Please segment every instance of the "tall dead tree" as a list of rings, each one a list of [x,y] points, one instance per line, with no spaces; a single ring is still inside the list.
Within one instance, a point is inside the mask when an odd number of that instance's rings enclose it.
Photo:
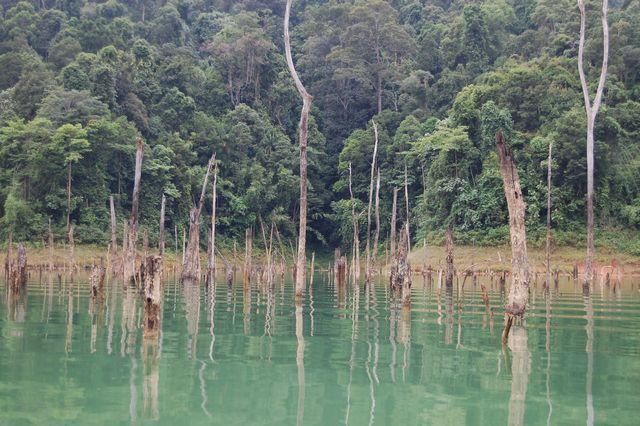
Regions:
[[[367,214],[367,225],[366,248],[365,250],[366,254],[365,276],[367,281],[370,280],[372,271],[371,262],[371,248],[370,244],[371,228],[371,217],[373,200],[374,186],[374,179],[376,167],[376,161],[378,146],[378,127],[374,120],[372,120],[372,124],[374,133],[374,146],[370,174],[369,196]]]
[[[553,143],[550,141],[548,152],[547,177],[547,217],[546,254],[546,276],[545,289],[549,288],[551,280],[551,262],[550,258],[551,246],[551,213],[552,203],[551,199],[552,179],[552,149]]]
[[[509,331],[515,317],[523,317],[528,302],[529,274],[525,221],[525,213],[526,207],[520,185],[518,173],[510,150],[506,147],[503,135],[500,131],[496,135],[496,140],[499,157],[499,165],[503,183],[505,196],[508,206],[510,235],[512,255],[511,282],[505,316],[505,326],[502,336],[503,343],[507,343]]]
[[[592,104],[583,64],[586,26],[586,12],[584,0],[578,0],[578,6],[580,13],[580,34],[578,52],[578,68],[583,95],[587,122],[587,241],[587,249],[585,265],[585,282],[591,282],[593,275],[593,261],[595,252],[594,231],[594,212],[593,208],[594,190],[594,131],[595,121],[601,105],[608,65],[609,47],[609,31],[607,18],[608,10],[608,0],[602,0],[603,51],[603,58],[599,80],[594,100]]]
[[[404,195],[405,201],[406,217],[406,221],[405,225],[406,229],[407,247],[408,252],[412,251],[411,250],[410,218],[409,200],[408,187],[408,175],[407,166],[405,163],[404,174]]]
[[[376,227],[374,237],[374,241],[372,251],[373,255],[372,255],[374,263],[378,254],[379,239],[380,231],[380,211],[379,207],[380,203],[379,193],[380,189],[380,169],[378,166],[377,173],[376,185],[375,204],[375,215]]]
[[[117,222],[114,201],[113,195],[109,196],[110,210],[111,237],[110,258],[114,260],[117,255]]]
[[[356,284],[359,280],[360,272],[360,264],[359,241],[359,233],[358,222],[356,213],[355,208],[355,200],[353,195],[352,184],[352,166],[349,162],[349,187],[352,215],[353,238],[352,247],[352,262],[353,274]]]
[[[289,24],[292,2],[292,0],[287,0],[284,19],[284,34],[285,54],[288,68],[293,79],[297,90],[303,102],[299,125],[300,172],[300,196],[298,248],[296,262],[295,289],[295,293],[298,297],[304,292],[306,280],[306,237],[307,215],[307,150],[308,128],[308,118],[313,98],[307,91],[300,79],[295,68],[292,57],[289,30]]]
[[[213,153],[208,163],[204,178],[199,200],[196,205],[190,210],[189,225],[189,236],[183,262],[181,276],[182,281],[188,280],[199,281],[201,275],[200,252],[200,232],[199,228],[200,218],[206,193],[208,179],[215,162],[216,153]]]
[[[248,227],[245,231],[245,254],[243,276],[243,280],[244,286],[249,286],[250,284],[252,268],[252,230]]]
[[[390,254],[392,257],[395,256],[396,247],[397,239],[396,235],[397,213],[397,197],[399,189],[397,188],[393,188],[392,207],[391,221],[390,228]]]
[[[210,252],[210,256],[208,260],[208,275],[211,279],[215,278],[216,269],[215,260],[215,250],[216,228],[217,189],[218,168],[216,164],[214,171],[214,175],[212,187],[212,204],[211,227]]]
[[[136,138],[136,150],[134,176],[134,186],[132,196],[132,204],[131,215],[127,226],[126,245],[123,243],[123,284],[125,288],[129,285],[134,278],[136,273],[135,269],[136,251],[139,209],[139,200],[141,173],[144,148],[141,138]]]
[[[159,224],[159,232],[158,243],[159,255],[164,259],[165,245],[165,216],[166,198],[165,194],[162,195],[161,206]]]

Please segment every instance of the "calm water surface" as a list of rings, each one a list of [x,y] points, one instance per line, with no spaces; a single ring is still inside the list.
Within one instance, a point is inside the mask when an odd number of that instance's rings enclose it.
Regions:
[[[583,295],[581,285],[565,279],[546,298],[539,285],[533,290],[525,327],[514,327],[508,349],[500,344],[504,292],[489,281],[481,281],[487,286],[495,319],[487,313],[479,286],[467,281],[464,291],[443,292],[414,276],[411,309],[402,309],[382,282],[372,286],[350,286],[340,291],[323,275],[318,273],[300,306],[295,306],[291,282],[277,283],[271,291],[255,284],[246,292],[241,284],[184,287],[171,278],[165,283],[161,333],[157,340],[145,340],[139,326],[142,316],[140,295],[134,290],[124,291],[118,279],[106,283],[104,300],[92,304],[86,276],[71,278],[32,274],[25,297],[9,297],[3,281],[0,287],[0,424],[275,424],[440,424],[638,424],[640,413],[640,295],[637,282],[625,282],[618,292],[597,284],[589,296]]]

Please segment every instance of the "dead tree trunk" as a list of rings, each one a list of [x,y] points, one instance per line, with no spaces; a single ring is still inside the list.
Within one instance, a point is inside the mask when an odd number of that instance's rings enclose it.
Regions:
[[[136,138],[136,150],[134,176],[134,186],[132,196],[132,205],[131,214],[128,226],[128,234],[126,238],[126,246],[124,246],[123,267],[123,284],[125,288],[134,280],[136,272],[135,270],[136,250],[138,226],[139,204],[139,200],[141,172],[144,148],[141,138]]]
[[[212,187],[212,208],[211,225],[210,256],[208,260],[208,275],[212,281],[215,279],[216,270],[215,257],[216,224],[217,192],[217,187],[218,167],[216,166],[214,171],[214,175]]]
[[[189,237],[184,257],[183,266],[181,274],[181,280],[188,280],[199,281],[201,275],[200,252],[199,226],[201,214],[205,198],[208,179],[215,162],[215,152],[210,159],[207,168],[203,181],[202,189],[199,200],[196,206],[191,209],[189,223]]]
[[[66,222],[67,232],[69,232],[70,228],[70,223],[71,201],[71,188],[72,168],[72,164],[70,160],[67,165],[67,211]]]
[[[250,286],[252,267],[252,231],[249,227],[245,231],[245,256],[244,263],[243,278],[244,286]]]
[[[49,217],[48,226],[48,241],[49,263],[49,271],[52,271],[54,268],[54,258],[53,254],[54,246],[54,240],[53,233],[51,227],[51,220]]]
[[[21,292],[25,289],[27,281],[27,256],[25,247],[22,243],[18,245],[17,256],[17,260],[13,266],[13,260],[9,260],[12,265],[10,268],[10,289],[12,293],[16,294]]]
[[[71,271],[74,272],[76,268],[75,255],[74,229],[74,225],[70,225],[68,232],[69,255],[69,262]]]
[[[585,0],[577,0],[580,13],[580,34],[578,52],[578,68],[583,94],[587,123],[587,251],[585,265],[585,283],[590,283],[593,277],[593,262],[595,250],[594,235],[594,212],[593,208],[594,190],[594,130],[595,122],[601,103],[607,73],[609,50],[609,31],[607,18],[608,10],[608,0],[602,0],[603,51],[603,61],[598,85],[593,103],[591,103],[588,85],[583,66],[586,25]]]
[[[287,0],[284,19],[284,34],[285,54],[288,67],[295,84],[297,90],[303,101],[299,125],[300,169],[300,199],[298,249],[296,262],[295,291],[296,296],[301,296],[304,291],[306,282],[306,237],[307,215],[307,150],[308,128],[308,118],[313,98],[306,90],[298,75],[293,62],[291,50],[289,31],[289,24],[291,7],[293,0]]]
[[[374,146],[370,174],[369,199],[367,213],[367,225],[366,248],[365,276],[367,283],[371,278],[372,271],[371,262],[371,248],[370,244],[371,226],[371,217],[373,200],[374,186],[374,179],[376,167],[376,161],[378,145],[378,128],[376,123],[372,119],[372,124],[374,132]]]
[[[117,224],[115,208],[113,195],[109,196],[110,208],[110,215],[111,235],[110,259],[115,259],[117,255]]]
[[[160,216],[159,225],[159,231],[158,244],[159,254],[164,260],[165,244],[165,213],[166,201],[166,197],[163,193],[161,204]]]
[[[509,223],[512,257],[511,283],[505,315],[505,326],[502,337],[503,343],[507,342],[510,328],[515,317],[523,317],[528,301],[529,274],[525,222],[525,212],[526,208],[520,185],[518,172],[514,163],[512,155],[506,146],[502,132],[497,132],[496,139],[500,165],[500,170],[503,181],[505,197],[507,201],[509,216]]]
[[[374,264],[378,255],[378,251],[380,230],[380,212],[379,208],[380,200],[379,196],[380,186],[380,169],[378,166],[377,173],[376,187],[375,202],[375,213],[376,227],[374,236],[374,240],[372,254]]]
[[[144,318],[143,325],[145,337],[151,337],[156,336],[159,330],[162,295],[161,289],[162,277],[162,257],[158,255],[150,255],[145,261],[145,268],[143,269],[142,280],[144,292]]]
[[[445,269],[445,284],[447,288],[452,288],[453,284],[453,279],[455,274],[454,261],[454,253],[453,255],[454,245],[453,234],[451,229],[452,228],[448,227],[445,233],[445,250],[446,254]]]
[[[551,246],[551,213],[552,203],[551,199],[552,179],[552,142],[550,142],[548,152],[547,179],[547,221],[546,250],[546,276],[545,289],[549,289],[551,280],[551,262],[550,258]]]
[[[7,280],[9,280],[11,276],[13,264],[13,261],[12,257],[13,255],[12,250],[13,252],[12,232],[10,232],[8,237],[7,246],[7,251],[5,259],[5,275]]]
[[[403,227],[400,232],[400,237],[398,241],[398,247],[397,251],[394,255],[390,282],[392,290],[402,290],[402,296],[403,304],[406,306],[410,304],[411,272],[410,265],[407,258],[408,256],[408,246],[407,229]]]
[[[405,163],[404,176],[404,195],[405,199],[406,219],[406,229],[407,247],[407,251],[410,252],[411,250],[411,242],[410,237],[411,239],[410,228],[410,212],[409,205],[408,182],[408,177],[407,166]]]
[[[101,266],[94,265],[92,269],[91,274],[89,279],[91,286],[92,298],[94,299],[101,298],[104,294],[104,283],[106,272],[105,268]]]
[[[353,195],[352,184],[352,167],[350,162],[349,164],[349,188],[352,211],[353,242],[352,247],[352,264],[354,279],[355,283],[359,282],[360,272],[359,235],[358,222],[355,210],[355,200]]]
[[[397,239],[396,233],[397,215],[397,197],[399,189],[397,188],[393,188],[392,209],[390,231],[390,254],[393,258],[394,254],[395,256]]]

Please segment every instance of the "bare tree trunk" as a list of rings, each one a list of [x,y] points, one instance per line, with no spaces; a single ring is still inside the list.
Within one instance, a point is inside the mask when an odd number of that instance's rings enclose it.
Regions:
[[[547,178],[547,224],[546,247],[546,278],[545,289],[549,289],[551,280],[551,262],[550,258],[551,244],[551,213],[552,203],[551,199],[552,179],[552,150],[553,142],[550,142],[549,146],[548,155]]]
[[[352,264],[354,279],[356,283],[359,281],[360,273],[360,265],[359,242],[359,235],[358,222],[355,210],[355,200],[353,195],[352,184],[352,167],[350,162],[349,167],[349,188],[352,210],[353,241],[352,256]]]
[[[593,103],[591,103],[588,86],[583,65],[586,25],[585,0],[577,0],[580,13],[580,35],[578,53],[578,67],[584,100],[587,122],[587,251],[585,265],[585,283],[589,284],[593,278],[593,261],[595,252],[594,233],[594,213],[593,209],[594,187],[594,125],[601,104],[608,66],[609,46],[609,31],[607,18],[608,10],[608,0],[602,0],[603,51],[603,61],[598,85]]]
[[[309,284],[311,288],[313,284],[314,269],[315,267],[315,251],[313,251],[312,254],[310,272],[310,282]]]
[[[54,246],[54,240],[53,233],[51,227],[51,220],[49,217],[48,226],[48,237],[49,267],[49,271],[52,271],[54,268],[54,258],[53,254]]]
[[[406,227],[407,249],[409,253],[411,250],[411,245],[410,222],[410,211],[409,206],[408,183],[408,179],[407,166],[405,163],[404,178],[404,194],[405,198],[406,218]]]
[[[252,261],[252,231],[249,227],[245,231],[245,258],[244,263],[243,278],[244,286],[249,286],[251,281]]]
[[[69,250],[69,260],[71,271],[74,272],[76,268],[75,255],[74,231],[74,227],[72,224],[69,228],[68,238]]]
[[[216,220],[217,186],[218,168],[216,165],[214,172],[214,176],[212,188],[212,205],[211,228],[210,255],[208,269],[208,275],[210,275],[211,279],[215,279],[216,268],[215,261],[215,249],[216,227]]]
[[[7,280],[9,280],[11,276],[13,265],[13,260],[12,258],[13,254],[12,252],[13,250],[12,233],[10,230],[7,243],[7,251],[5,259],[5,275]]]
[[[191,209],[189,223],[189,237],[185,254],[181,276],[182,281],[188,280],[199,281],[201,276],[200,252],[199,223],[204,201],[209,175],[214,166],[216,154],[214,153],[210,158],[204,178],[201,192],[199,200],[196,206]]]
[[[374,120],[372,120],[372,124],[374,132],[374,147],[371,165],[370,176],[369,199],[367,213],[367,226],[366,247],[365,251],[366,255],[365,264],[365,277],[367,282],[370,280],[372,271],[371,262],[371,249],[370,245],[371,225],[371,217],[373,200],[374,186],[374,180],[376,168],[376,161],[378,145],[378,127]]]
[[[392,257],[395,256],[397,239],[396,233],[397,215],[397,197],[399,189],[394,187],[393,191],[392,212],[391,218],[390,233],[390,254]]]
[[[378,254],[379,241],[380,229],[380,215],[379,206],[380,200],[379,196],[380,186],[380,169],[378,166],[377,173],[376,187],[375,202],[375,213],[376,227],[374,237],[374,241],[372,253],[372,260],[375,264]]]
[[[104,283],[106,272],[105,268],[101,266],[94,265],[89,279],[91,285],[92,297],[94,300],[103,296],[104,292]]]
[[[141,173],[142,163],[144,150],[144,146],[141,139],[137,137],[136,142],[136,150],[134,176],[134,185],[132,197],[132,206],[131,215],[128,227],[128,235],[126,239],[127,243],[124,250],[123,267],[123,284],[125,288],[129,285],[134,278],[136,273],[135,268],[137,236],[138,228],[139,200]]]
[[[292,0],[287,0],[284,19],[284,32],[285,54],[288,67],[295,84],[297,90],[303,101],[299,126],[300,168],[300,199],[299,224],[298,249],[296,263],[295,290],[296,296],[301,296],[305,289],[306,277],[306,236],[307,214],[307,150],[308,128],[308,118],[313,98],[306,90],[299,77],[295,68],[292,58],[289,31],[289,23]]]
[[[27,281],[27,258],[26,249],[24,244],[20,243],[18,247],[17,254],[17,261],[15,265],[10,268],[10,274],[9,279],[10,285],[10,289],[13,294],[17,294],[22,292],[25,289]],[[12,259],[10,262],[13,263]]]
[[[497,132],[496,137],[497,147],[499,155],[500,167],[509,214],[509,222],[512,256],[512,269],[511,274],[512,278],[505,315],[506,324],[503,333],[502,340],[506,345],[510,328],[515,317],[523,317],[528,302],[529,274],[525,221],[525,212],[526,208],[520,185],[518,172],[514,163],[511,153],[506,146],[502,132]]]
[[[452,227],[448,227],[445,233],[445,250],[446,254],[445,271],[445,284],[447,288],[452,288],[453,284],[453,279],[455,274],[454,261],[454,256],[453,251],[454,247],[453,234],[451,228]]]
[[[159,255],[164,259],[165,245],[165,213],[166,201],[166,197],[163,193],[161,204],[160,216],[159,227],[159,236],[158,241]]]
[[[117,255],[117,222],[114,201],[113,195],[109,196],[110,208],[110,215],[111,235],[111,239],[110,258],[115,259]]]
[[[72,166],[70,161],[67,166],[67,209],[66,224],[67,232],[69,232],[70,226],[70,222],[71,200],[71,186]]]
[[[407,257],[408,257],[408,239],[406,235],[407,231],[407,228],[402,228],[400,232],[400,237],[398,241],[398,249],[394,256],[391,275],[391,288],[395,290],[402,290],[402,297],[403,303],[406,307],[410,304],[411,270]]]

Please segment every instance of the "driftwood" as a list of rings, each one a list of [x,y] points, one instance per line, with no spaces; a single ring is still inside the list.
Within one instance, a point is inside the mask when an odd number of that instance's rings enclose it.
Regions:
[[[306,283],[306,238],[307,216],[307,151],[308,129],[308,118],[313,98],[307,91],[299,77],[294,65],[291,50],[289,31],[289,23],[291,10],[292,0],[287,0],[284,19],[284,33],[285,55],[288,68],[293,79],[297,90],[303,102],[300,118],[299,127],[300,171],[300,195],[298,249],[296,261],[295,290],[296,296],[301,296],[304,291]]]
[[[517,170],[511,153],[506,146],[503,134],[499,131],[496,135],[496,140],[500,163],[500,171],[502,176],[505,196],[507,201],[509,216],[509,223],[512,257],[511,283],[505,315],[505,326],[502,337],[503,343],[507,342],[510,328],[515,317],[522,317],[525,312],[528,299],[529,282],[530,278],[527,251],[525,221],[525,212],[526,208],[521,189]]]
[[[144,317],[143,326],[145,336],[156,336],[159,330],[161,315],[160,317],[162,297],[162,258],[158,255],[150,255],[144,262],[145,266],[142,270],[142,280],[144,300]]]
[[[216,154],[214,152],[208,163],[207,169],[204,178],[199,200],[196,206],[191,209],[189,220],[189,237],[184,256],[181,275],[181,281],[190,280],[199,281],[201,274],[200,251],[200,234],[199,230],[200,218],[205,198],[208,179],[215,162],[215,158]]]

